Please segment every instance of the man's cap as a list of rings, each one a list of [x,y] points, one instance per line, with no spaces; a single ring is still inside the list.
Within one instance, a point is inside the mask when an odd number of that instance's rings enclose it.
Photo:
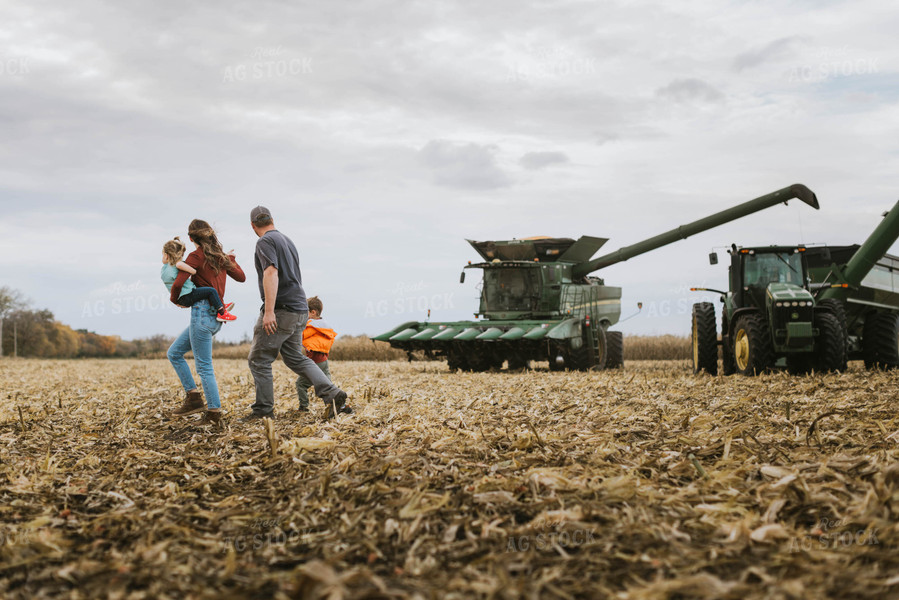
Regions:
[[[266,218],[271,219],[271,212],[265,207],[261,206],[257,206],[250,211],[251,222],[255,223]]]

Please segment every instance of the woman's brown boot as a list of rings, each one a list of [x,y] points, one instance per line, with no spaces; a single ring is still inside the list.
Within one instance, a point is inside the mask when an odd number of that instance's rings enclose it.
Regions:
[[[184,401],[180,407],[171,413],[171,416],[176,417],[182,417],[198,413],[205,410],[206,406],[201,393],[197,390],[187,392],[187,395]]]

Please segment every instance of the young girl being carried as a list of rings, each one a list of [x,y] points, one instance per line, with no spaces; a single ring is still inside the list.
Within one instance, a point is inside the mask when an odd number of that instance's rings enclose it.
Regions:
[[[221,322],[227,322],[236,320],[236,316],[228,312],[233,308],[234,303],[224,305],[217,291],[211,287],[197,287],[188,279],[182,287],[178,301],[179,305],[188,307],[202,300],[206,300],[217,312],[216,319]],[[170,292],[179,270],[184,271],[192,275],[196,273],[195,269],[182,261],[186,248],[183,242],[177,237],[165,243],[163,249],[161,277],[167,288]]]

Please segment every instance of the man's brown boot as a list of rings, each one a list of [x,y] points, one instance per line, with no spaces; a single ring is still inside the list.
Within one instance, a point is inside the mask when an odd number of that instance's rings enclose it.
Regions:
[[[188,392],[186,398],[180,407],[172,412],[170,416],[177,417],[181,417],[203,412],[206,408],[205,402],[200,392],[195,390]]]
[[[204,414],[202,418],[197,424],[197,426],[204,427],[218,428],[222,427],[222,415],[220,411],[213,411],[207,410]]]

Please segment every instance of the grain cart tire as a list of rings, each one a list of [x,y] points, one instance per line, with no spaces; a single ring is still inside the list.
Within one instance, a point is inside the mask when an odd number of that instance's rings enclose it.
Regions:
[[[816,352],[813,364],[816,370],[822,372],[840,371],[844,369],[845,337],[838,318],[834,314],[821,312],[814,316],[814,325],[820,331],[816,343]]]
[[[594,333],[597,348],[595,352],[591,350],[585,335],[582,343],[579,348],[571,348],[569,352],[570,360],[569,368],[573,370],[585,371],[593,369],[598,370],[605,368],[608,351],[608,347],[605,332],[602,327],[597,327]]]
[[[849,346],[848,329],[848,321],[844,305],[841,301],[834,299],[825,299],[818,302],[818,307],[828,310],[837,318],[841,330],[843,334],[844,341],[843,354],[841,365],[838,370],[842,372],[848,368],[848,350]]]
[[[875,368],[876,362],[876,356],[874,338],[875,340],[875,328],[876,324],[875,319],[876,312],[872,312],[865,315],[865,319],[863,328],[862,349],[864,365],[867,370],[871,370]]]
[[[871,315],[866,323],[864,344],[866,358],[865,362],[868,367],[870,355],[872,365],[867,368],[892,369],[899,366],[899,316],[893,313],[881,312]]]
[[[722,373],[727,376],[735,374],[736,368],[733,353],[733,349],[730,336],[728,336],[728,325],[727,321],[726,310],[722,310],[722,315]]]
[[[714,305],[710,301],[693,304],[692,319],[692,357],[694,374],[704,371],[712,375],[717,375],[718,369],[718,351],[716,325]]]
[[[606,339],[608,348],[606,362],[606,368],[609,369],[623,368],[624,364],[623,349],[623,334],[619,331],[606,331]]]
[[[769,369],[773,364],[775,359],[767,323],[759,314],[750,313],[739,316],[734,327],[734,333],[732,341],[736,372],[748,376],[760,374]]]

